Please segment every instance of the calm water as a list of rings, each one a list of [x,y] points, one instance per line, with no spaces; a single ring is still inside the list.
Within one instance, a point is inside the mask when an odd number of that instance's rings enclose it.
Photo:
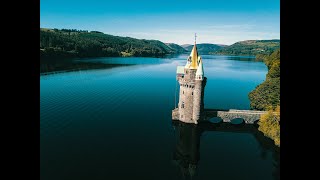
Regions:
[[[73,179],[77,180],[86,179],[192,179],[231,179],[260,180],[279,179],[279,156],[278,149],[274,147],[271,140],[266,138],[252,124],[238,127],[231,124],[214,124],[197,126],[187,125],[180,123],[172,123],[171,112],[175,105],[176,82],[175,77],[176,66],[185,64],[187,56],[183,55],[177,57],[165,58],[100,58],[77,60],[59,60],[52,62],[45,62],[41,63],[40,90],[40,174],[42,180]],[[205,107],[221,109],[249,109],[248,93],[264,80],[268,68],[261,62],[256,62],[250,57],[219,56],[203,55],[203,59],[205,75],[208,79],[205,91]]]

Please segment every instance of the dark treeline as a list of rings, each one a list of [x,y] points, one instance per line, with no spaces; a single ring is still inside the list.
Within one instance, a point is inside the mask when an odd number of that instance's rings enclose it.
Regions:
[[[40,64],[40,74],[44,75],[46,74],[63,72],[72,71],[76,71],[94,69],[105,69],[118,67],[125,66],[130,66],[132,65],[114,64],[109,64],[98,62],[75,61],[72,59],[67,59],[58,58],[54,59],[42,59],[41,63]]]
[[[97,31],[93,31],[89,32],[85,30],[67,29],[48,29],[40,28],[40,58],[67,57],[111,57],[126,56],[149,57],[161,57],[167,54],[171,54],[176,53],[176,50],[157,40],[143,40],[127,37],[121,37],[109,35]]]
[[[270,56],[259,55],[258,57],[263,59],[268,68],[268,72],[266,76],[266,80],[261,84],[256,87],[249,95],[251,109],[264,110],[274,109],[278,106],[280,106],[280,49],[275,50]]]

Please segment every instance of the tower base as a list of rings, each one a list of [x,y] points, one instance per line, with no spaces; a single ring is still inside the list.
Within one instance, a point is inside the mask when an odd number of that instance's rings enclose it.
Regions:
[[[201,118],[197,121],[188,121],[182,120],[180,119],[179,108],[176,108],[172,110],[172,120],[178,120],[185,123],[198,124],[198,122],[203,121],[207,118],[203,117],[206,115],[203,113]]]

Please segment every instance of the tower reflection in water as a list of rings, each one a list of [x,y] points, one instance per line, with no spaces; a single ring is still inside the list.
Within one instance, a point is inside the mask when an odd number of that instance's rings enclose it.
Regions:
[[[185,178],[194,176],[197,168],[197,164],[199,160],[200,155],[199,151],[200,147],[200,137],[201,135],[200,128],[193,124],[189,124],[178,121],[173,121],[173,125],[175,128],[175,137],[176,137],[175,141],[176,145],[175,150],[173,154],[173,159],[179,166],[182,172],[183,177]]]
[[[174,128],[175,136],[175,146],[173,154],[173,160],[179,167],[182,173],[183,179],[193,179],[197,172],[197,168],[200,157],[200,139],[203,132],[208,131],[232,132],[239,133],[249,133],[253,135],[259,144],[261,148],[260,157],[264,160],[266,151],[272,151],[272,155],[275,161],[274,164],[275,168],[273,174],[274,179],[279,179],[280,167],[280,152],[279,154],[280,148],[276,147],[271,139],[267,138],[259,131],[255,125],[241,124],[236,125],[229,123],[219,123],[203,122],[197,125],[174,120],[172,124]]]

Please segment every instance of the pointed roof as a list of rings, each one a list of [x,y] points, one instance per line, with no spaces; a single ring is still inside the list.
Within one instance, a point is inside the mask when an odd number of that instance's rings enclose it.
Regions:
[[[196,41],[195,43],[192,50],[190,55],[191,57],[191,63],[189,68],[192,69],[197,69],[198,65],[197,61],[198,59],[198,54],[196,45]]]
[[[199,58],[199,66],[198,64],[199,67],[196,72],[196,76],[199,75],[204,76],[204,72],[203,67],[202,58]]]

